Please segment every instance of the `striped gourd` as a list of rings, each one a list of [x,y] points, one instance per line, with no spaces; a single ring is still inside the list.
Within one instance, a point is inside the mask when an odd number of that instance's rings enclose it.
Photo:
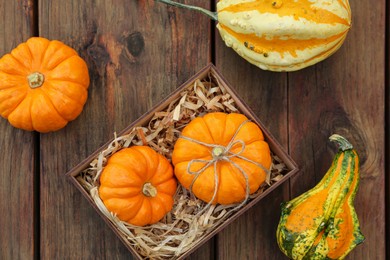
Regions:
[[[197,10],[207,14],[218,22],[217,27],[223,40],[227,46],[231,47],[243,58],[262,69],[274,71],[295,71],[314,64],[325,59],[338,50],[344,41],[351,25],[351,12],[348,0],[220,0],[217,4],[217,12],[213,13],[198,7],[189,6],[166,0],[158,0],[166,3]]]
[[[282,252],[292,259],[343,259],[353,249],[364,240],[360,227],[353,203],[359,184],[359,159],[357,154],[350,143],[344,138],[338,135],[332,135],[331,140],[337,142],[340,150],[335,156],[331,166],[321,181],[315,187],[292,200],[286,203],[282,204],[282,212],[277,231],[277,241]]]

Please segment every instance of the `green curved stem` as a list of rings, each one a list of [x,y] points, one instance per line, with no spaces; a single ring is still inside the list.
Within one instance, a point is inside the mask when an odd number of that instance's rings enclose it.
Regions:
[[[348,150],[353,149],[353,147],[351,143],[345,138],[340,135],[336,134],[334,134],[328,138],[330,139],[330,140],[337,143],[339,146],[339,150],[344,151]]]
[[[164,3],[170,5],[179,7],[188,9],[197,11],[206,15],[212,19],[216,21],[218,20],[216,12],[212,12],[203,8],[195,6],[189,5],[184,4],[176,2],[169,0],[155,0],[155,1]]]

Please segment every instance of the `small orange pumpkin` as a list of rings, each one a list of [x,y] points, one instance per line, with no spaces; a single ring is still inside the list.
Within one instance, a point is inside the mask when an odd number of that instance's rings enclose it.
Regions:
[[[59,41],[53,41],[40,37],[34,37],[19,45],[8,54],[4,55],[0,60],[0,115],[5,118],[15,127],[26,130],[44,132],[56,131],[62,128],[70,121],[75,119],[82,111],[88,95],[87,91],[90,81],[87,65],[83,59],[79,57],[76,51],[70,47]]]
[[[99,195],[107,209],[111,212],[115,213],[120,220],[127,222],[133,225],[142,226],[155,223],[159,221],[172,209],[174,201],[173,197],[176,191],[177,183],[174,177],[172,166],[166,158],[147,146],[134,146],[129,148],[125,148],[117,152],[110,157],[100,177]]]
[[[271,158],[269,146],[264,140],[262,131],[255,123],[251,122],[242,114],[234,113],[228,114],[220,112],[213,112],[194,119],[183,129],[182,135],[175,144],[172,156],[172,160],[178,181],[186,188],[191,190],[196,197],[206,202],[225,204],[230,204],[243,201],[248,195],[254,193],[266,179],[266,171],[271,167]]]

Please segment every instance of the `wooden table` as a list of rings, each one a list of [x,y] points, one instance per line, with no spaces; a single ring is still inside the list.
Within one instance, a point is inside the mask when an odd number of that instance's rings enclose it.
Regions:
[[[349,255],[347,259],[385,259],[386,247],[390,249],[389,231],[385,224],[390,223],[389,208],[385,203],[390,194],[389,155],[389,94],[388,90],[389,56],[385,51],[385,33],[389,34],[389,20],[385,0],[373,1],[365,0],[351,1],[353,25],[344,44],[338,52],[325,61],[297,72],[279,73],[263,71],[249,64],[222,42],[213,22],[200,14],[163,5],[150,0],[65,0],[61,1],[41,0],[1,0],[0,55],[5,54],[33,35],[60,40],[76,49],[88,64],[91,78],[88,101],[81,115],[62,130],[47,134],[42,134],[15,129],[4,119],[0,120],[0,241],[0,259],[131,259],[131,255],[77,190],[64,177],[65,173],[144,113],[208,63],[213,62],[220,71],[299,165],[300,172],[243,215],[193,254],[191,259],[285,259],[276,244],[275,231],[280,213],[279,204],[311,188],[326,173],[336,148],[327,141],[331,133],[339,133],[347,137],[355,146],[361,158],[361,184],[355,204],[366,241]],[[188,0],[184,2],[210,9],[214,9],[214,1]]]

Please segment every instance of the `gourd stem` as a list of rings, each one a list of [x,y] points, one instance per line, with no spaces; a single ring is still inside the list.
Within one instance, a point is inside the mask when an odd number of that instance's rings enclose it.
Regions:
[[[170,5],[179,7],[193,10],[197,11],[206,15],[212,19],[216,21],[218,20],[216,12],[212,12],[203,8],[195,6],[189,5],[184,4],[176,2],[169,0],[154,0],[156,1],[164,3]]]
[[[157,189],[150,183],[148,182],[144,184],[142,190],[143,194],[148,197],[155,197],[157,194]]]
[[[27,76],[28,83],[30,87],[30,88],[34,89],[35,88],[41,87],[43,84],[45,79],[43,74],[39,72],[34,72]]]
[[[339,150],[344,151],[348,150],[353,149],[353,147],[351,143],[345,138],[342,136],[337,134],[333,134],[333,135],[329,137],[330,141],[336,142],[339,146]]]

